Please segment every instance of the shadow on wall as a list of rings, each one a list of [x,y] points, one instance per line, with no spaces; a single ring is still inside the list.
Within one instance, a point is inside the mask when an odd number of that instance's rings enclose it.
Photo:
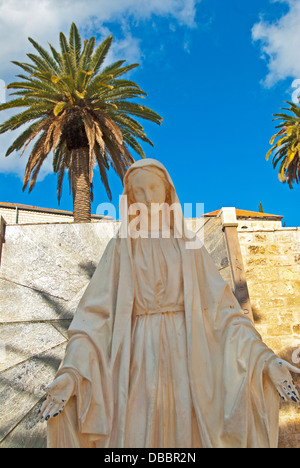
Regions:
[[[57,316],[57,320],[68,320],[66,319],[72,320],[73,316],[72,311],[68,310],[68,302],[65,306],[53,296],[42,290],[35,289],[34,291],[44,300],[44,302],[48,304],[52,311],[54,311]],[[90,281],[97,267],[96,263],[91,261],[81,262],[78,266],[82,271],[84,273],[84,277],[89,281]],[[47,322],[52,322],[53,326],[55,324],[55,320],[51,320]],[[86,283],[83,279],[83,288]]]
[[[262,317],[259,313],[258,309],[252,305],[252,309],[253,317],[255,324],[257,324],[261,323],[262,319]]]
[[[86,262],[82,262],[78,265],[85,274],[87,278],[87,279],[91,280],[92,276],[93,276],[98,265],[94,262],[92,261],[88,261]]]
[[[67,332],[73,317],[73,313],[78,304],[72,303],[73,312],[68,302],[50,295],[46,291],[35,289],[31,290],[40,296],[43,300],[55,314],[54,319],[28,322],[23,322],[25,327],[29,325],[29,334],[31,324],[37,327],[39,322],[43,327],[52,326],[56,331],[55,335],[56,342],[51,342],[51,338],[45,341],[47,348],[39,352],[33,349],[25,350],[18,346],[18,339],[13,339],[13,343],[7,343],[5,347],[8,356],[17,356],[17,362],[7,366],[0,373],[0,448],[46,448],[46,425],[38,422],[38,412],[44,400],[44,387],[51,383],[64,355],[65,347],[67,343]],[[88,261],[78,264],[81,275],[83,288],[91,279],[97,266],[95,262]],[[22,322],[13,322],[2,325],[15,326],[22,327]],[[25,303],[18,306],[25,308],[29,305]]]

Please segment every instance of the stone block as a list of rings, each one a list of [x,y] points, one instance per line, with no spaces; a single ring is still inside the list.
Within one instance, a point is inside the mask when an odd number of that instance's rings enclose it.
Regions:
[[[263,266],[264,264],[266,267],[269,263],[267,258],[263,256],[259,256],[255,257],[246,256],[246,258],[244,258],[245,265],[251,267],[255,267],[253,266],[259,265]]]
[[[298,323],[292,326],[293,335],[294,334],[296,334],[300,336],[300,323]],[[299,344],[299,349],[300,347],[300,342]],[[299,316],[298,319],[300,320]]]
[[[239,231],[238,235],[239,241],[241,245],[241,246],[245,244],[252,244],[254,239],[254,234],[252,233],[240,233]]]
[[[248,247],[248,251],[250,255],[264,255],[266,252],[266,248],[264,246],[258,245],[249,245]]]
[[[259,308],[263,310],[267,309],[271,309],[273,310],[278,308],[283,309],[284,309],[286,303],[286,299],[284,298],[268,297],[264,297],[260,299],[259,300]]]
[[[291,280],[297,282],[299,282],[300,276],[300,270],[298,266],[299,265],[292,265],[289,267],[281,267],[277,268],[278,276],[279,274],[279,279],[283,281],[286,280]]]
[[[38,420],[38,408],[34,407],[19,423],[12,432],[10,432],[0,444],[0,448],[5,449],[25,449],[47,449],[47,427],[46,423],[41,424]]]
[[[54,255],[49,255],[49,253],[39,246],[37,241],[33,241],[19,229],[17,229],[13,226],[9,226],[6,235],[6,241],[3,248],[3,260],[0,272],[0,278],[38,290],[40,290],[50,295],[68,300],[77,292],[82,283],[81,278],[73,274],[73,270],[69,271],[63,266],[59,262]]]
[[[94,223],[89,226],[85,225],[71,225],[7,226],[6,241],[3,248],[3,260],[0,271],[0,278],[40,291],[51,296],[65,300],[71,300],[91,277],[114,231],[112,223]]]
[[[280,247],[278,245],[274,244],[267,244],[266,247],[265,251],[266,255],[279,255],[281,253],[286,253],[280,251]]]
[[[44,394],[43,388],[52,382],[65,352],[66,340],[63,344],[39,354],[5,371],[0,374],[0,448],[25,448],[45,446],[46,430],[46,426],[38,422],[38,411],[41,405]]]
[[[247,269],[246,274],[247,280],[255,280],[259,282],[264,281],[279,281],[280,279],[278,269],[275,268],[273,269],[268,268],[266,265],[257,265],[254,269],[253,265],[252,267]]]
[[[0,325],[0,329],[1,343],[4,344],[5,354],[5,360],[0,363],[0,372],[1,372],[22,362],[27,360],[31,357],[61,344],[66,341],[65,337],[49,323],[20,323],[16,324],[8,324]]]
[[[27,321],[27,322],[36,321],[42,321],[64,319],[71,319],[73,315],[70,306],[70,302],[62,298],[54,296],[44,291],[18,284],[4,279],[0,279],[0,295],[1,299],[0,308],[0,323]]]
[[[266,234],[256,233],[255,235],[254,233],[254,238],[255,242],[266,242],[267,240],[267,236]]]

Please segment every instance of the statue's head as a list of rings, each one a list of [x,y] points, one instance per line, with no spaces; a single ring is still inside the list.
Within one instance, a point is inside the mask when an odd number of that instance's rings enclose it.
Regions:
[[[137,161],[130,167],[125,175],[123,183],[124,189],[119,206],[122,223],[118,235],[123,238],[132,237],[131,233],[136,234],[139,230],[144,231],[143,225],[148,226],[144,229],[147,230],[151,225],[151,231],[155,233],[155,226],[159,226],[159,230],[166,234],[172,230],[172,234],[177,238],[184,238],[187,248],[199,248],[199,240],[197,236],[194,232],[187,229],[181,205],[175,189],[174,184],[167,170],[161,162],[157,160],[146,158]]]
[[[151,164],[140,167],[136,167],[130,170],[125,179],[124,183],[127,196],[127,200],[129,211],[129,220],[131,221],[138,217],[143,225],[143,220],[147,219],[148,228],[151,217],[151,223],[155,220],[162,225],[173,226],[173,221],[170,217],[169,210],[166,218],[166,211],[163,205],[172,205],[171,186],[163,170],[156,166]]]
[[[131,171],[126,180],[126,190],[130,204],[133,203],[143,203],[151,209],[151,203],[161,204],[166,203],[171,204],[171,186],[164,173],[160,168],[150,165],[148,166],[136,168]]]

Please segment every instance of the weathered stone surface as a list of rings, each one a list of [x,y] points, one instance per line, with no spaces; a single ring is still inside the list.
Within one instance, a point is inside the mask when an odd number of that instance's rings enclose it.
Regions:
[[[242,249],[248,285],[251,301],[255,311],[255,324],[264,341],[278,355],[292,363],[294,354],[300,347],[300,338],[299,334],[300,326],[300,265],[298,256],[300,251],[300,230],[296,228],[282,229],[274,230],[254,230],[250,232],[239,232],[239,238]],[[281,407],[280,422],[280,429],[279,448],[298,448],[300,443],[300,408],[286,404]],[[294,381],[300,385],[300,377],[294,376]]]
[[[45,423],[41,424],[38,420],[38,408],[34,407],[19,423],[15,429],[7,435],[7,436],[1,443],[0,448],[4,449],[19,448],[27,448],[25,449],[36,448],[38,449],[43,448],[47,448],[47,427]]]
[[[51,322],[52,326],[59,332],[67,339],[68,339],[68,330],[70,326],[71,322],[71,320],[58,320]]]
[[[68,301],[59,297],[53,296],[41,290],[18,284],[5,279],[0,279],[0,295],[1,299],[0,312],[0,323],[27,321],[40,321],[72,318],[72,312],[69,305],[71,301]],[[22,304],[22,307],[17,306],[16,304]]]
[[[20,323],[16,324],[12,324],[0,325],[0,332],[1,340],[5,345],[5,350],[6,358],[4,362],[0,362],[0,372],[27,360],[32,356],[36,355],[46,350],[57,346],[65,341],[65,337],[55,328],[49,323]]]
[[[67,340],[67,331],[80,300],[90,280],[109,241],[116,231],[116,223],[95,223],[86,225],[64,224],[8,226],[7,228],[0,273],[0,448],[21,447],[46,447],[46,426],[37,422],[37,413],[43,393],[42,386],[49,384],[52,380],[63,356]]]
[[[229,264],[229,260],[224,233],[223,234],[221,219],[219,218],[208,218],[203,225],[199,233],[199,237],[204,240],[204,244],[206,248],[210,254],[221,275],[225,281],[227,281],[232,288],[232,280],[231,273],[229,273],[230,268]]]
[[[68,301],[82,288],[83,282],[89,280],[99,262],[105,248],[114,231],[114,225],[110,223],[93,223],[88,227],[84,225],[58,225],[18,226],[8,226],[6,233],[6,241],[3,247],[3,258],[0,271],[0,278],[42,292],[47,295]]]
[[[43,388],[52,382],[58,368],[65,352],[66,339],[64,343],[43,353],[35,355],[30,359],[11,368],[5,371],[0,373],[0,439],[1,447],[18,447],[23,439],[23,447],[29,447],[31,443],[38,445],[44,445],[45,441],[45,429],[38,421],[37,414],[44,396]]]
[[[60,319],[71,319],[77,307],[78,303],[96,268],[107,244],[116,229],[112,223],[94,223],[90,225],[67,225],[9,226],[6,233],[6,241],[4,245],[4,256],[0,270],[0,323],[27,321],[42,321]],[[16,304],[22,304],[22,307],[16,308]]]
[[[231,269],[229,265],[228,266],[219,270],[219,272],[221,275],[224,281],[225,281],[229,284],[232,285],[232,278]]]

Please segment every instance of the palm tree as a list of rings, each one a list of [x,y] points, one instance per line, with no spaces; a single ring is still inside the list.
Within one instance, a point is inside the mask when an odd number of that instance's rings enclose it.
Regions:
[[[276,128],[280,130],[272,137],[270,143],[272,147],[268,152],[266,158],[268,160],[271,154],[275,151],[272,162],[275,169],[280,162],[279,171],[279,180],[284,183],[288,183],[289,187],[293,190],[293,183],[299,184],[300,180],[300,108],[296,105],[290,102],[286,103],[290,105],[290,108],[281,108],[292,113],[290,114],[281,113],[277,114],[274,114],[275,120],[281,120],[282,122]],[[277,142],[275,143],[276,138],[278,138]]]
[[[53,168],[58,177],[57,188],[57,197],[60,202],[65,171],[68,171],[70,190],[73,195],[74,222],[87,222],[91,220],[91,202],[93,198],[93,169],[98,163],[100,175],[110,201],[112,198],[107,176],[108,170],[111,166],[122,180],[127,169],[135,161],[128,148],[133,149],[141,158],[145,158],[145,153],[138,139],[153,146],[142,126],[135,117],[161,124],[162,118],[152,110],[131,100],[135,98],[143,98],[147,95],[135,82],[125,79],[121,76],[136,68],[139,64],[125,65],[125,61],[118,61],[104,67],[103,63],[110,49],[113,39],[112,35],[108,37],[95,49],[95,37],[84,41],[83,45],[77,26],[73,23],[70,30],[69,40],[60,32],[60,53],[51,44],[49,53],[31,38],[28,39],[39,54],[27,54],[31,63],[12,62],[26,72],[16,76],[22,80],[11,83],[6,87],[17,91],[10,94],[15,98],[0,106],[0,110],[15,108],[26,108],[0,125],[0,135],[28,124],[22,134],[18,136],[7,151],[6,156],[22,149],[21,157],[30,144],[33,144],[28,160],[24,178],[23,191],[29,186],[29,193],[34,188],[38,174],[49,153],[53,150]]]

